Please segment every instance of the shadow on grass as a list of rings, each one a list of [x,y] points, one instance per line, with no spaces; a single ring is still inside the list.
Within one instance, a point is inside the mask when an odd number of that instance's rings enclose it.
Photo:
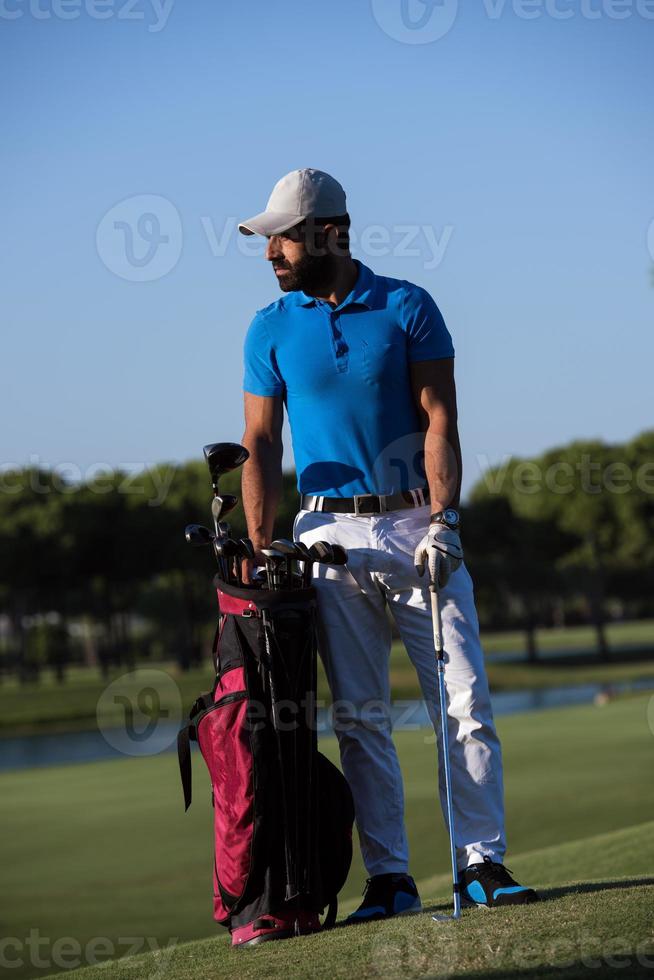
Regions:
[[[610,949],[602,953],[597,962],[581,960],[573,963],[566,961],[564,965],[552,965],[546,964],[524,968],[492,970],[486,969],[474,972],[456,973],[457,980],[578,980],[582,978],[592,977],[596,980],[612,980],[621,975],[627,980],[651,980],[653,968],[648,964],[650,957],[643,961],[637,952],[625,953],[624,948],[614,953]]]
[[[620,889],[625,889],[643,886],[654,885],[654,877],[637,878],[581,883],[555,888],[538,889],[542,901],[553,900],[571,894],[585,894]]]
[[[548,888],[539,888],[538,893],[542,902],[552,901],[567,895],[580,894],[586,894],[654,885],[654,877],[635,878],[578,883],[567,886]],[[449,912],[452,907],[451,901],[442,903],[422,907],[425,913],[440,912]],[[650,974],[654,979],[654,972],[650,967]],[[507,908],[511,906],[503,906]]]

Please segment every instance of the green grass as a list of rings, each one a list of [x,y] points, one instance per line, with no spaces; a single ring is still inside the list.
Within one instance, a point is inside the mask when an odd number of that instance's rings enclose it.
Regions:
[[[206,776],[199,759],[195,767],[195,803],[184,815],[174,755],[0,774],[0,865],[3,871],[2,927],[4,936],[26,937],[33,928],[52,941],[69,936],[84,944],[94,937],[105,937],[116,945],[121,937],[150,937],[159,944],[224,934],[211,921],[211,813]],[[587,883],[625,876],[643,878],[654,874],[653,827],[637,830],[654,813],[654,782],[651,778],[654,739],[647,720],[648,697],[611,702],[601,709],[591,706],[500,718],[499,728],[504,743],[510,867],[528,880],[543,884],[583,882],[582,892],[555,893],[539,910],[519,910],[511,914],[474,912],[458,925],[466,971],[489,970],[488,976],[504,976],[515,932],[516,942],[552,943],[563,927],[575,942],[589,930],[608,949],[615,937],[637,942],[645,905],[643,887],[597,888]],[[357,942],[346,930],[285,945],[284,950],[254,951],[256,959],[233,959],[222,938],[178,951],[170,977],[250,976],[249,970],[294,976],[351,975],[382,976],[386,956],[408,957],[407,975],[435,975],[451,926],[436,926],[423,916],[394,926],[384,934],[375,925],[357,930]],[[422,883],[423,898],[434,901],[447,897],[448,840],[435,801],[435,745],[427,733],[399,733],[397,741],[405,777],[407,820],[414,874]],[[342,896],[347,906],[356,903],[365,875],[358,856]],[[125,962],[111,966],[111,980],[147,976],[152,966]],[[488,946],[505,950],[497,973]],[[28,965],[11,973],[20,979],[40,973]],[[322,743],[332,759],[337,751],[334,739]]]
[[[608,628],[610,642],[621,650],[610,664],[600,663],[593,654],[593,631],[586,627],[539,631],[539,642],[544,649],[566,651],[559,657],[548,657],[534,666],[523,662],[497,662],[493,654],[523,650],[524,636],[520,633],[486,634],[483,644],[488,655],[487,668],[492,690],[501,691],[592,683],[611,684],[647,677],[654,678],[654,620],[640,622],[611,624]],[[0,734],[86,730],[95,729],[97,703],[107,685],[93,669],[73,669],[65,685],[56,685],[47,674],[42,683],[20,686],[14,679],[6,680],[0,687]],[[144,668],[148,673],[139,678],[137,687],[149,681],[159,690],[159,671],[163,669],[175,679],[185,713],[200,692],[211,686],[211,664],[184,674],[169,664]],[[395,643],[391,657],[391,681],[394,698],[421,698],[415,672],[401,643]],[[122,706],[110,703],[102,708],[105,722],[120,725],[124,718]],[[329,695],[324,674],[320,670],[319,697],[328,703]],[[175,707],[169,696],[162,691],[162,708]],[[112,678],[124,674],[125,670],[112,673]]]
[[[580,625],[575,627],[542,628],[536,629],[536,641],[540,650],[544,652],[560,651],[591,652],[596,651],[596,633],[592,626]],[[614,622],[607,624],[606,633],[609,645],[619,649],[631,647],[640,648],[654,645],[654,619],[636,621]],[[488,654],[498,654],[512,652],[522,653],[525,648],[524,632],[516,631],[486,633],[484,637],[484,646]]]
[[[135,977],[173,977],[177,980],[203,980],[211,975],[229,980],[258,980],[262,975],[271,978],[397,978],[510,978],[597,977],[651,977],[654,966],[654,940],[650,910],[654,899],[654,876],[642,873],[642,855],[654,831],[654,822],[637,827],[533,852],[516,861],[516,872],[538,884],[542,899],[540,906],[506,910],[466,910],[460,922],[434,923],[431,912],[449,912],[448,882],[443,876],[419,882],[426,912],[383,923],[372,923],[249,950],[233,951],[226,936],[178,945],[169,942],[154,954],[119,960],[111,966],[111,980],[131,980]],[[74,980],[98,980],[107,975],[107,965],[73,971]],[[564,866],[589,875],[584,881],[561,882],[558,874]]]

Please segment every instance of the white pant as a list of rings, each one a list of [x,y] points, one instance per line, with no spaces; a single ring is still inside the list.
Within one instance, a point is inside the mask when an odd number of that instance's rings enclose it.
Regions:
[[[428,583],[418,577],[413,564],[414,549],[428,528],[430,509],[426,507],[371,516],[300,511],[295,520],[294,535],[308,545],[320,539],[342,545],[348,552],[348,567],[314,565],[314,578],[320,614],[319,648],[335,703],[339,706],[336,727],[343,769],[354,795],[357,824],[365,866],[370,875],[408,871],[408,847],[404,823],[403,785],[389,718],[380,718],[390,701],[389,663],[391,628],[386,609],[388,605],[418,677],[438,735],[438,688]],[[494,726],[470,574],[462,564],[441,594],[450,749],[457,849],[460,869],[487,856],[502,862],[505,845],[501,747]],[[439,764],[440,799],[445,813],[444,775]]]

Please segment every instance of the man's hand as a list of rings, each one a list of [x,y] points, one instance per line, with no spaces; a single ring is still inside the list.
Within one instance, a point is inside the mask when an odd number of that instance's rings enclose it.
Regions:
[[[463,558],[463,551],[458,531],[453,530],[441,524],[431,524],[427,533],[422,539],[415,550],[414,559],[416,570],[421,577],[424,573],[427,562],[430,578],[439,588],[444,588],[451,576],[461,565]]]
[[[261,552],[260,547],[255,546],[255,552],[253,560],[245,558],[241,560],[241,571],[243,584],[252,584],[254,572],[259,568],[265,568],[265,558]],[[265,545],[260,546],[265,548]]]

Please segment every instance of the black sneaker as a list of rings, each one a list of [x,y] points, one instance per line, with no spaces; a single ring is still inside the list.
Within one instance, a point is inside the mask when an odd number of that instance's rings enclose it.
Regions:
[[[464,904],[489,907],[494,907],[523,904],[529,904],[540,900],[535,890],[520,885],[512,878],[509,870],[502,864],[493,861],[486,855],[483,862],[472,864],[459,874],[462,897]]]
[[[381,919],[404,914],[420,911],[423,907],[413,878],[407,874],[390,873],[373,876],[367,879],[363,895],[363,901],[359,908],[347,917],[344,924],[350,924]]]

